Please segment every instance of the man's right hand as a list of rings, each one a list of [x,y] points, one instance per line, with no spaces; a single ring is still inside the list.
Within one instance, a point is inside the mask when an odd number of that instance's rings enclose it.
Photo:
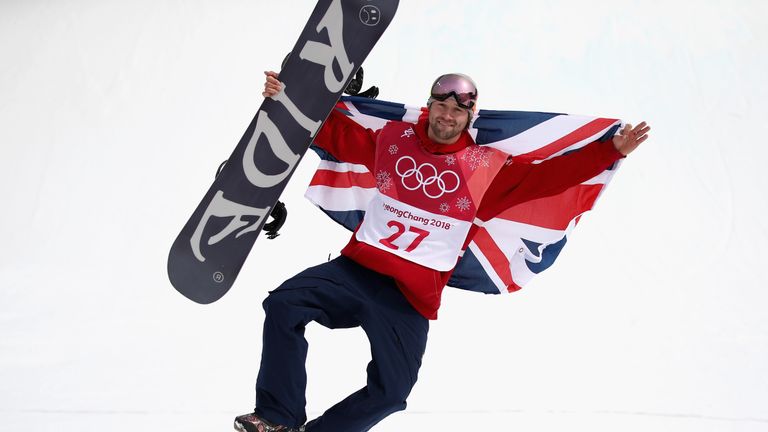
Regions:
[[[262,96],[267,97],[273,97],[282,90],[282,85],[278,79],[278,73],[273,71],[265,71],[266,79],[264,86],[264,92],[262,92]]]

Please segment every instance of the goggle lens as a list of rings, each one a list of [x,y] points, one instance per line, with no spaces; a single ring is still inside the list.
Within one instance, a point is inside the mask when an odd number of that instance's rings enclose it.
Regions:
[[[436,100],[440,101],[444,101],[450,97],[454,97],[459,106],[466,109],[472,109],[476,102],[478,94],[477,89],[474,83],[470,78],[465,75],[459,74],[447,74],[438,78],[433,85],[431,91],[431,97]]]

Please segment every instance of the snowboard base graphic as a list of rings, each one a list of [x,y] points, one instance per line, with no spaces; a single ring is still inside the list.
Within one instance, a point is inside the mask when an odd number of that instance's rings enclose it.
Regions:
[[[392,20],[398,5],[398,0],[319,0],[279,76],[284,88],[279,94],[264,101],[220,173],[174,242],[168,257],[168,273],[171,283],[181,294],[198,303],[207,304],[218,300],[230,289],[270,213],[298,164],[324,121],[366,57]]]

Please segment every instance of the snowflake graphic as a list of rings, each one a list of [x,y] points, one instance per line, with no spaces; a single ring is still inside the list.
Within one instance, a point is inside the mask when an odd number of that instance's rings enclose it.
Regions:
[[[490,163],[491,151],[479,146],[469,147],[466,151],[462,156],[461,159],[467,162],[469,166],[472,171],[476,170],[479,166],[489,167]]]
[[[393,144],[389,146],[388,150],[391,155],[394,155],[398,153],[399,149],[397,145],[395,144]]]
[[[465,196],[457,199],[456,206],[459,210],[463,212],[469,210],[471,205],[471,203],[469,199]]]
[[[454,165],[456,163],[456,159],[455,155],[452,155],[452,154],[445,157],[445,163],[450,166]]]
[[[390,173],[382,170],[376,174],[376,184],[378,189],[382,192],[386,192],[391,188],[393,184]]]
[[[439,207],[441,212],[445,213],[449,211],[451,207],[450,206],[447,202],[443,202]]]

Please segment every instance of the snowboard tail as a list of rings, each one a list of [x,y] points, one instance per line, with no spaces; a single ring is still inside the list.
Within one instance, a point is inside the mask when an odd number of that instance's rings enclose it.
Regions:
[[[355,73],[392,20],[398,5],[398,0],[320,0],[314,10],[279,75],[284,89],[276,96],[265,99],[223,169],[174,242],[168,257],[168,273],[171,283],[181,294],[198,303],[207,304],[218,300],[230,289],[272,209],[317,132]]]

